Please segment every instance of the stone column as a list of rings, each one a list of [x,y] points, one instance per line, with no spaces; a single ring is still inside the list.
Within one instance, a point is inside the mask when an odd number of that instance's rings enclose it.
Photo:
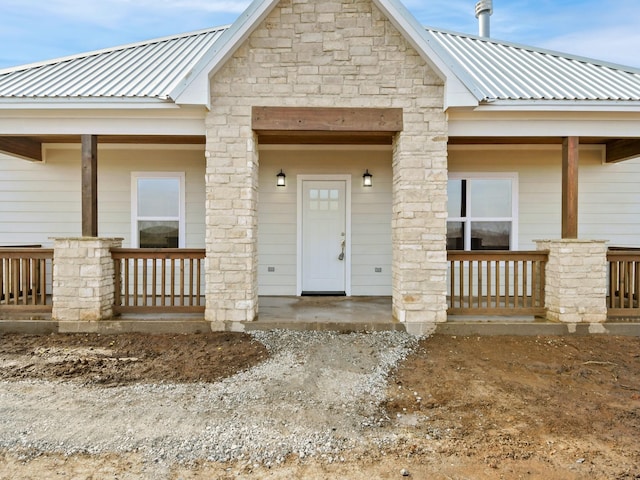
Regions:
[[[83,237],[84,238],[64,238],[54,239],[53,279],[52,288],[52,318],[60,322],[83,322],[96,321],[111,318],[113,314],[114,292],[114,267],[110,249],[121,246],[123,239]]]
[[[223,107],[214,107],[207,120],[206,215],[206,304],[205,319],[210,321],[213,330],[222,330],[226,328],[225,322],[244,321],[253,321],[258,314],[257,275],[257,210],[258,164],[257,139],[251,128],[250,106],[246,108],[246,116],[232,115],[230,109]]]
[[[551,320],[569,323],[595,323],[604,322],[607,317],[606,297],[607,293],[607,247],[605,241],[598,241],[567,239],[560,240],[544,240],[536,241],[538,250],[549,250],[549,257],[546,269],[545,300],[547,311],[547,318]]]
[[[405,115],[404,130],[398,134],[394,143],[393,162],[393,174],[394,180],[392,234],[393,253],[392,292],[393,316],[414,333],[426,333],[434,328],[436,322],[446,322],[447,265],[446,242],[447,157],[446,121],[435,110],[430,119],[430,113]]]

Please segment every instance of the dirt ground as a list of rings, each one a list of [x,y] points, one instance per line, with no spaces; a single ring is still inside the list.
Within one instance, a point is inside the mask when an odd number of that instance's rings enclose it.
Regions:
[[[318,460],[292,458],[284,464],[270,468],[252,465],[203,463],[188,466],[174,465],[168,476],[172,478],[366,479],[416,478],[421,479],[583,479],[640,479],[640,338],[599,336],[547,337],[464,337],[434,336],[422,341],[417,351],[401,365],[389,381],[386,407],[393,421],[383,429],[396,434],[398,442],[384,451],[346,451],[343,463],[326,464]],[[212,382],[259,363],[268,357],[268,351],[247,335],[226,333],[199,335],[52,335],[46,336],[0,335],[0,380],[14,380],[33,378],[112,387],[139,382]],[[144,460],[134,454],[62,457],[48,454],[25,460],[0,450],[0,479],[36,478],[117,479],[143,478]]]

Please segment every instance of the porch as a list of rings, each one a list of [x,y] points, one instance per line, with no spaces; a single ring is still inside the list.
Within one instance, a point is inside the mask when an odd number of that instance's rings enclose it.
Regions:
[[[126,249],[114,247],[108,249],[108,263],[111,267],[112,294],[110,298],[111,315],[102,319],[73,322],[55,322],[51,314],[54,304],[52,292],[55,284],[54,249],[31,246],[0,248],[0,320],[3,331],[89,331],[109,333],[128,331],[142,331],[153,333],[209,331],[211,325],[204,320],[204,249]],[[545,301],[549,284],[546,274],[549,251],[448,252],[448,322],[433,325],[436,332],[454,334],[496,334],[531,335],[581,333],[640,334],[640,294],[640,249],[611,248],[607,249],[607,320],[602,323],[548,321]],[[325,297],[259,296],[259,316],[252,322],[228,322],[227,329],[239,331],[280,328],[349,331],[405,330],[407,325],[393,319],[390,296]]]

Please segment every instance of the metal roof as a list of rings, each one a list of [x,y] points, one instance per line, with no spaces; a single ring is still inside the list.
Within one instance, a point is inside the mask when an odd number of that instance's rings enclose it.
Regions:
[[[185,77],[228,27],[220,27],[106,49],[48,61],[0,70],[0,98],[47,98],[51,99],[70,98],[86,99],[105,98],[145,98],[166,100],[174,86]]]
[[[426,27],[424,37],[432,49],[474,95],[483,103],[506,101],[640,101],[640,70],[576,56],[500,41]],[[229,27],[224,26],[37,63],[0,70],[0,99],[141,99],[172,100],[171,93],[176,86],[184,82]]]
[[[427,28],[429,43],[448,63],[469,89],[485,102],[505,100],[548,101],[640,101],[640,69],[617,65],[577,56],[480,37]]]

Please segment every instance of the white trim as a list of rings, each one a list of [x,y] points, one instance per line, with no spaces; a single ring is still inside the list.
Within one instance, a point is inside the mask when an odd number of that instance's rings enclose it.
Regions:
[[[296,278],[296,295],[300,296],[302,292],[302,237],[303,203],[303,181],[345,181],[345,240],[346,244],[345,253],[345,292],[346,296],[351,296],[352,287],[351,262],[351,204],[352,176],[348,174],[341,175],[337,174],[300,174],[296,176],[297,186],[297,224],[296,229],[297,233]]]
[[[176,105],[168,99],[145,97],[124,98],[120,97],[80,97],[76,98],[64,97],[0,97],[0,105],[4,109],[29,110],[42,110],[97,109],[112,110],[117,109],[172,110],[176,110],[181,107]]]
[[[179,180],[179,197],[179,214],[178,218],[179,228],[178,248],[185,248],[186,242],[186,225],[185,216],[186,203],[185,180],[185,172],[133,171],[131,175],[131,248],[138,248],[139,244],[137,231],[138,213],[138,205],[137,180],[141,178],[175,178]],[[167,217],[158,218],[154,217],[145,217],[145,220],[167,220]]]
[[[482,217],[480,221],[508,221],[512,224],[510,243],[510,250],[517,250],[519,234],[519,177],[517,172],[456,172],[449,173],[448,180],[468,180],[472,181],[475,179],[511,179],[512,209],[512,217]],[[464,250],[471,250],[471,233],[470,228],[465,228],[464,235]],[[447,221],[455,221],[469,223],[474,221],[474,217],[466,216],[467,220],[463,220],[463,217],[448,217]],[[467,212],[471,211],[469,207],[471,199],[467,194]],[[477,216],[475,220],[478,221]]]
[[[640,102],[636,100],[560,100],[556,99],[536,100],[531,99],[523,100],[512,99],[510,100],[490,100],[480,104],[475,110],[482,111],[516,112],[602,112],[605,107],[607,112],[636,112],[640,111]]]

